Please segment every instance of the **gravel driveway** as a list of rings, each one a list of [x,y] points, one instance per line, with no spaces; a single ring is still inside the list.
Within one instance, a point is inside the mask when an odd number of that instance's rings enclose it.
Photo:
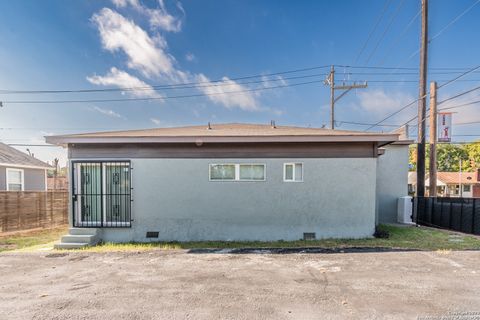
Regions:
[[[10,253],[0,255],[0,319],[7,319],[394,319],[412,319],[449,314],[454,318],[454,312],[471,312],[455,319],[469,319],[474,312],[480,311],[480,252],[392,252],[370,253],[304,254],[223,254],[215,253],[195,254],[182,251],[150,251],[139,253]]]

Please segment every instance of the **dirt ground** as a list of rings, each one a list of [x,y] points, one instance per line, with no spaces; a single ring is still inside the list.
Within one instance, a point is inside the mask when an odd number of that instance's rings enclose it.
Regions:
[[[254,254],[192,253],[185,251],[148,251],[139,253],[83,253],[79,252],[13,253],[0,253],[0,319],[7,319],[396,319],[437,319],[441,315],[449,315],[448,319],[471,319],[476,313],[480,318],[480,251],[448,252],[405,252],[306,254]]]

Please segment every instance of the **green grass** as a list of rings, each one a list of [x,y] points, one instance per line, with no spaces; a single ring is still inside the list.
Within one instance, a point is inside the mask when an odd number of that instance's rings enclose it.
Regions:
[[[480,237],[471,236],[437,229],[422,227],[401,227],[397,226],[381,225],[379,228],[389,233],[390,237],[386,239],[373,238],[365,239],[331,239],[308,241],[299,240],[297,241],[273,241],[269,242],[251,241],[246,242],[232,241],[213,241],[191,242],[163,242],[141,243],[105,243],[92,247],[81,249],[87,251],[98,252],[121,251],[139,251],[157,249],[165,250],[186,249],[213,248],[283,248],[310,247],[333,248],[364,247],[376,247],[399,248],[425,250],[468,250],[473,249],[480,250]]]
[[[308,241],[273,241],[269,242],[251,241],[246,242],[232,241],[173,242],[129,243],[103,243],[93,247],[89,247],[79,250],[90,252],[137,251],[152,250],[174,250],[208,248],[287,248],[310,247],[333,248],[368,247],[401,248],[407,249],[430,250],[480,250],[480,237],[425,227],[405,227],[382,225],[378,227],[390,234],[389,238],[383,239],[378,238],[360,239],[331,239]],[[28,232],[7,236],[0,236],[0,252],[14,250],[31,251],[51,249],[54,242],[59,240],[61,236],[67,232],[66,227]]]
[[[4,251],[8,251],[34,247],[43,246],[59,240],[61,236],[67,233],[67,227],[65,226],[56,228],[39,230],[28,231],[24,231],[9,235],[2,235],[0,232],[0,252]]]

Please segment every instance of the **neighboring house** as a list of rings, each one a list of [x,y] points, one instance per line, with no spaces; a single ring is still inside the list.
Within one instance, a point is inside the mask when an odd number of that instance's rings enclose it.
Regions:
[[[464,197],[468,198],[475,197],[480,197],[480,168],[475,172],[437,172],[437,196],[442,197]],[[409,188],[409,192],[414,193],[416,192],[416,172],[409,172],[408,180]],[[427,174],[425,183],[427,194],[429,194],[429,184],[430,182]]]
[[[207,240],[292,240],[316,238],[352,238],[371,237],[379,221],[396,221],[396,198],[407,195],[408,144],[398,144],[399,135],[297,127],[277,126],[273,125],[243,124],[227,124],[80,134],[46,137],[46,142],[68,147],[72,199],[70,219],[71,226],[82,228],[97,227],[103,240],[116,242],[162,240],[192,241]],[[75,234],[82,234],[78,229],[74,229]]]
[[[47,170],[52,168],[50,165],[3,143],[0,143],[0,191],[47,191]]]

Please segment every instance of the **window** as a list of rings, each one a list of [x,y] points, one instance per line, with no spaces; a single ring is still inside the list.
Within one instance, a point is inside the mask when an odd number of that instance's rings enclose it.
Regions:
[[[287,182],[302,182],[303,180],[303,164],[301,163],[285,163],[284,166],[284,181]]]
[[[213,181],[265,181],[265,164],[210,164],[210,180]]]
[[[210,179],[213,180],[236,180],[236,169],[234,164],[216,164],[214,165],[210,165]]]
[[[7,181],[7,191],[23,191],[24,189],[24,173],[23,169],[16,169],[8,168],[6,169]]]
[[[471,192],[471,185],[467,184],[468,185],[463,185],[463,192]]]

